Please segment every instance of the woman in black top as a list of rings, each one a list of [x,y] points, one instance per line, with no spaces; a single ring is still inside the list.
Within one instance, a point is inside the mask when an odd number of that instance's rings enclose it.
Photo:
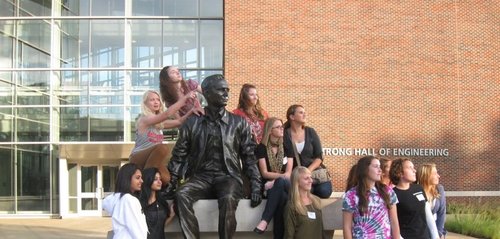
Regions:
[[[165,237],[164,228],[166,224],[170,223],[175,215],[173,207],[169,207],[168,203],[165,198],[160,196],[159,191],[162,186],[161,176],[157,168],[148,168],[143,171],[143,181],[140,200],[145,215],[149,233],[147,239],[164,239]]]
[[[395,186],[393,189],[397,196],[399,202],[397,204],[397,212],[401,236],[405,239],[439,239],[439,237],[427,200],[426,196],[421,186],[413,183],[416,181],[416,171],[412,162],[406,158],[401,158],[393,161],[390,168],[389,174],[391,181]]]
[[[293,165],[293,155],[287,154],[283,144],[283,124],[280,119],[273,117],[265,121],[262,141],[257,147],[255,153],[258,160],[259,168],[261,174],[265,182],[265,188],[267,195],[267,201],[265,209],[262,215],[262,220],[257,226],[254,231],[260,234],[265,231],[269,222],[274,219],[274,239],[280,239],[284,237],[284,220],[283,218],[284,210],[288,197],[288,193],[290,186],[290,177]]]
[[[287,111],[287,121],[284,125],[285,130],[284,133],[284,140],[285,148],[292,151],[294,155],[293,147],[296,147],[300,159],[294,159],[296,160],[300,160],[300,165],[308,168],[312,172],[317,169],[324,168],[323,162],[322,149],[319,137],[313,128],[305,126],[306,120],[306,116],[304,107],[300,105],[291,105]],[[313,184],[312,193],[321,198],[330,198],[332,191],[332,185],[330,180],[326,182],[320,183],[314,182]],[[297,163],[296,166],[300,166]]]

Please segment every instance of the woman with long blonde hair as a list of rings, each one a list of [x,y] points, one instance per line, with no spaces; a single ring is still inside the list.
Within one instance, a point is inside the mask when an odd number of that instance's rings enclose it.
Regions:
[[[293,165],[293,153],[284,149],[283,140],[283,124],[282,120],[275,117],[271,117],[266,120],[264,127],[263,139],[256,149],[255,154],[257,159],[260,172],[265,182],[264,188],[267,195],[267,201],[265,209],[262,215],[261,220],[254,230],[256,233],[261,234],[266,230],[268,224],[272,219],[274,223],[273,233],[275,239],[281,239],[284,235],[284,221],[283,214],[285,205],[288,199],[288,194],[290,186],[290,177]]]
[[[143,95],[143,99],[141,103],[141,108],[142,112],[136,122],[136,134],[135,145],[129,157],[129,161],[136,164],[141,170],[147,168],[156,167],[160,172],[163,185],[167,185],[170,180],[170,174],[166,167],[167,163],[168,149],[163,143],[163,129],[168,128],[172,128],[180,126],[193,111],[192,109],[182,117],[173,120],[168,118],[174,115],[185,103],[189,99],[194,99],[197,95],[193,92],[185,95],[176,103],[172,105],[165,111],[163,103],[160,98],[160,94],[156,91],[152,90],[148,90]]]
[[[417,183],[421,185],[423,189],[431,208],[431,211],[435,220],[436,225],[440,238],[444,238],[447,232],[444,225],[446,218],[446,201],[444,187],[439,183],[440,175],[438,174],[436,165],[433,163],[424,163],[417,171]]]
[[[311,176],[311,173],[308,168],[302,166],[298,166],[292,171],[291,180],[291,184],[289,200],[285,208],[285,238],[322,238],[323,229],[323,225],[321,209],[321,203],[319,198],[311,193],[311,191],[313,180]]]

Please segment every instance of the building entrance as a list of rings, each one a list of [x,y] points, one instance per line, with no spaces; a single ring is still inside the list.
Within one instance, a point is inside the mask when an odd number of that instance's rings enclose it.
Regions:
[[[106,196],[114,192],[115,182],[119,167],[119,165],[77,165],[77,197],[76,195],[77,208],[76,213],[80,216],[98,216],[102,215],[102,199]],[[70,200],[71,202],[71,195]]]

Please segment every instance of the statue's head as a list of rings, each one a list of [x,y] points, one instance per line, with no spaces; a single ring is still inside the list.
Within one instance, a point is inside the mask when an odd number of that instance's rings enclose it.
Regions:
[[[204,79],[201,85],[205,99],[206,99],[209,107],[226,107],[229,97],[229,89],[228,84],[223,75],[219,74],[215,74],[207,77]]]

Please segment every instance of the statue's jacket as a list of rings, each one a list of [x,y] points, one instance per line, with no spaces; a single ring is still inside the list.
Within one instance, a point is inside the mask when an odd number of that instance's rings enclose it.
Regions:
[[[251,130],[247,122],[241,117],[224,110],[221,119],[217,120],[221,130],[224,161],[224,165],[231,176],[243,184],[242,173],[245,172],[251,183],[252,192],[260,192],[261,188],[261,177],[254,152],[256,145],[251,136]],[[177,184],[180,179],[187,180],[195,173],[199,172],[199,168],[202,164],[203,160],[210,160],[205,158],[205,153],[209,151],[206,146],[208,139],[208,134],[207,125],[209,120],[208,116],[199,116],[193,115],[186,120],[179,130],[178,139],[172,152],[172,157],[169,163],[168,168],[171,174],[173,185]]]

